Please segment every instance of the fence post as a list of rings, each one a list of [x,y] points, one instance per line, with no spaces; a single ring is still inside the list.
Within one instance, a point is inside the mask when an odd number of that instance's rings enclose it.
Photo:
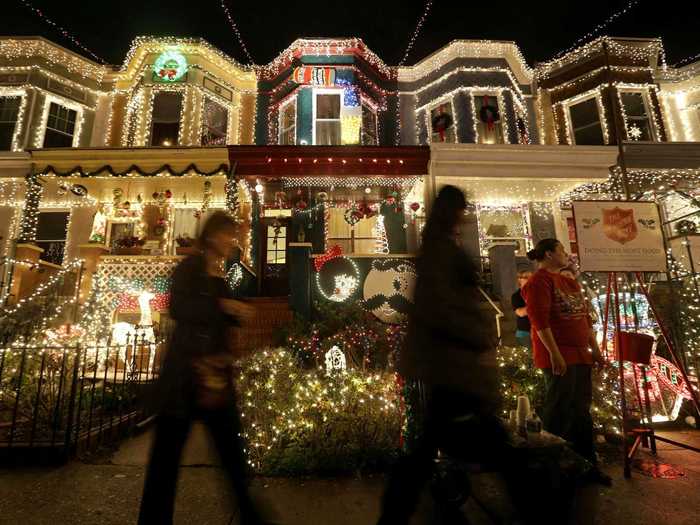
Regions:
[[[78,373],[80,366],[81,354],[80,347],[80,343],[77,343],[75,347],[75,354],[71,386],[67,416],[66,429],[64,447],[64,452],[67,458],[70,453],[71,442],[75,411],[75,402],[77,393]]]

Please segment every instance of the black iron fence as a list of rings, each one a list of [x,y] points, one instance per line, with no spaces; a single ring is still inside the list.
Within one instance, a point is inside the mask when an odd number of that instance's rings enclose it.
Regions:
[[[65,459],[74,453],[93,448],[109,440],[117,438],[148,417],[148,407],[143,403],[144,395],[159,373],[164,347],[163,341],[153,342],[141,337],[122,344],[93,345],[78,343],[49,346],[13,346],[0,349],[0,462],[11,462],[30,453],[36,457],[50,456],[56,459]]]

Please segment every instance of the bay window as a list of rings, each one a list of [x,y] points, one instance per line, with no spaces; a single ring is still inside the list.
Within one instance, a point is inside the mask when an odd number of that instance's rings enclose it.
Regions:
[[[17,96],[11,96],[9,97],[0,97],[0,151],[8,151],[12,150],[13,144],[13,140],[16,128],[21,102],[21,97]]]
[[[174,146],[179,144],[179,134],[183,100],[182,92],[160,91],[154,95],[152,118],[150,146]]]

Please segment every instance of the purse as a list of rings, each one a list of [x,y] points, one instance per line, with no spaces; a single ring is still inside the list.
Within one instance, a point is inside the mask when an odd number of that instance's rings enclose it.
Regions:
[[[223,354],[198,357],[192,364],[195,381],[195,399],[198,407],[205,410],[216,410],[226,407],[232,398],[232,391],[233,361],[232,356]]]

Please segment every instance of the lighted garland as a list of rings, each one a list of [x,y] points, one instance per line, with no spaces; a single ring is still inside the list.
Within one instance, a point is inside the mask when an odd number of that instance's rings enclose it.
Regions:
[[[242,265],[239,263],[234,263],[228,271],[225,277],[227,283],[232,291],[236,291],[241,284],[243,280],[243,274]]]

